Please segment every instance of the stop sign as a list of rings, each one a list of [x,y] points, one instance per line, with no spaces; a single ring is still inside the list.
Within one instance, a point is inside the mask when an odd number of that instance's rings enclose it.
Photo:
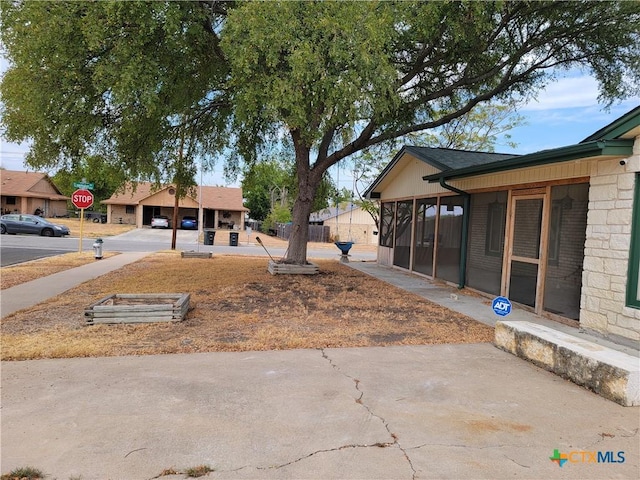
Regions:
[[[88,190],[83,189],[79,189],[74,191],[71,197],[71,201],[76,208],[83,209],[87,208],[93,205],[93,194]]]

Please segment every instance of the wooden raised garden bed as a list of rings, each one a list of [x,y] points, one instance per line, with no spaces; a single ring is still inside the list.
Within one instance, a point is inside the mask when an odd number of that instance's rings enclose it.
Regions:
[[[318,265],[310,262],[305,265],[292,264],[281,262],[277,262],[270,260],[268,266],[268,272],[273,275],[282,274],[307,274],[311,275],[319,273],[319,269]]]
[[[182,251],[181,253],[181,257],[184,258],[212,258],[212,253],[210,252],[206,252],[186,251]]]
[[[185,318],[189,308],[190,294],[174,294],[112,294],[91,305],[85,309],[86,324],[91,325],[100,323],[104,324],[125,323],[145,323],[181,321]]]

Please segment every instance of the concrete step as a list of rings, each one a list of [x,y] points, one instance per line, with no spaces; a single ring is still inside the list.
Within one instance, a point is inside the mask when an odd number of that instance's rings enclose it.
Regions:
[[[497,321],[495,328],[495,345],[500,348],[587,388],[608,399],[625,406],[640,406],[640,359],[632,355],[541,325],[525,321]]]

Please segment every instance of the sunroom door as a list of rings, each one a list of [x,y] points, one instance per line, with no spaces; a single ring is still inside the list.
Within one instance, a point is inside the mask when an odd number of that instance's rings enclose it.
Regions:
[[[537,312],[541,311],[543,287],[543,271],[542,254],[546,240],[543,234],[543,226],[546,222],[545,217],[545,194],[512,196],[510,211],[510,234],[508,239],[507,260],[507,268],[505,274],[506,283],[505,288],[508,298],[513,301],[531,307]]]

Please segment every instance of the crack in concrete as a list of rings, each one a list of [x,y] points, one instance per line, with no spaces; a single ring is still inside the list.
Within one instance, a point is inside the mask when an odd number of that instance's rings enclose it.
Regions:
[[[525,448],[531,445],[527,444],[522,445],[514,444],[501,444],[480,446],[476,446],[464,444],[430,443],[425,443],[412,447],[407,447],[407,450],[422,449],[420,448],[436,446],[437,447],[446,447],[468,449],[473,449],[482,450],[486,449],[509,448],[513,447],[518,448]]]
[[[398,437],[392,430],[388,422],[382,417],[374,412],[368,405],[363,402],[364,392],[360,387],[360,380],[342,371],[340,367],[334,363],[332,359],[326,353],[325,349],[320,349],[321,354],[324,359],[328,361],[329,365],[342,375],[352,380],[354,383],[356,391],[360,394],[355,402],[364,407],[369,414],[373,417],[379,419],[393,440],[394,441],[381,444],[375,444],[371,446],[396,446],[402,453],[412,471],[412,480],[415,480],[417,473],[412,461],[407,452],[407,449],[400,444]]]
[[[339,451],[347,449],[364,448],[372,448],[370,447],[385,448],[395,446],[394,442],[382,443],[378,442],[373,444],[350,444],[328,449],[323,449],[315,451],[303,456],[283,464],[278,465],[274,465],[266,467],[254,467],[258,470],[262,470],[277,469],[292,465],[299,462],[312,457],[319,454]]]
[[[522,464],[507,456],[504,457],[509,460],[515,464],[523,468],[531,468],[531,466],[530,465],[526,465]]]
[[[622,428],[618,428],[617,431],[621,431],[625,433],[617,433],[615,434],[607,432],[603,432],[598,434],[598,438],[587,446],[586,448],[591,448],[596,446],[607,439],[615,438],[617,436],[624,438],[630,438],[638,435],[640,428],[637,428],[633,430],[627,430]]]

